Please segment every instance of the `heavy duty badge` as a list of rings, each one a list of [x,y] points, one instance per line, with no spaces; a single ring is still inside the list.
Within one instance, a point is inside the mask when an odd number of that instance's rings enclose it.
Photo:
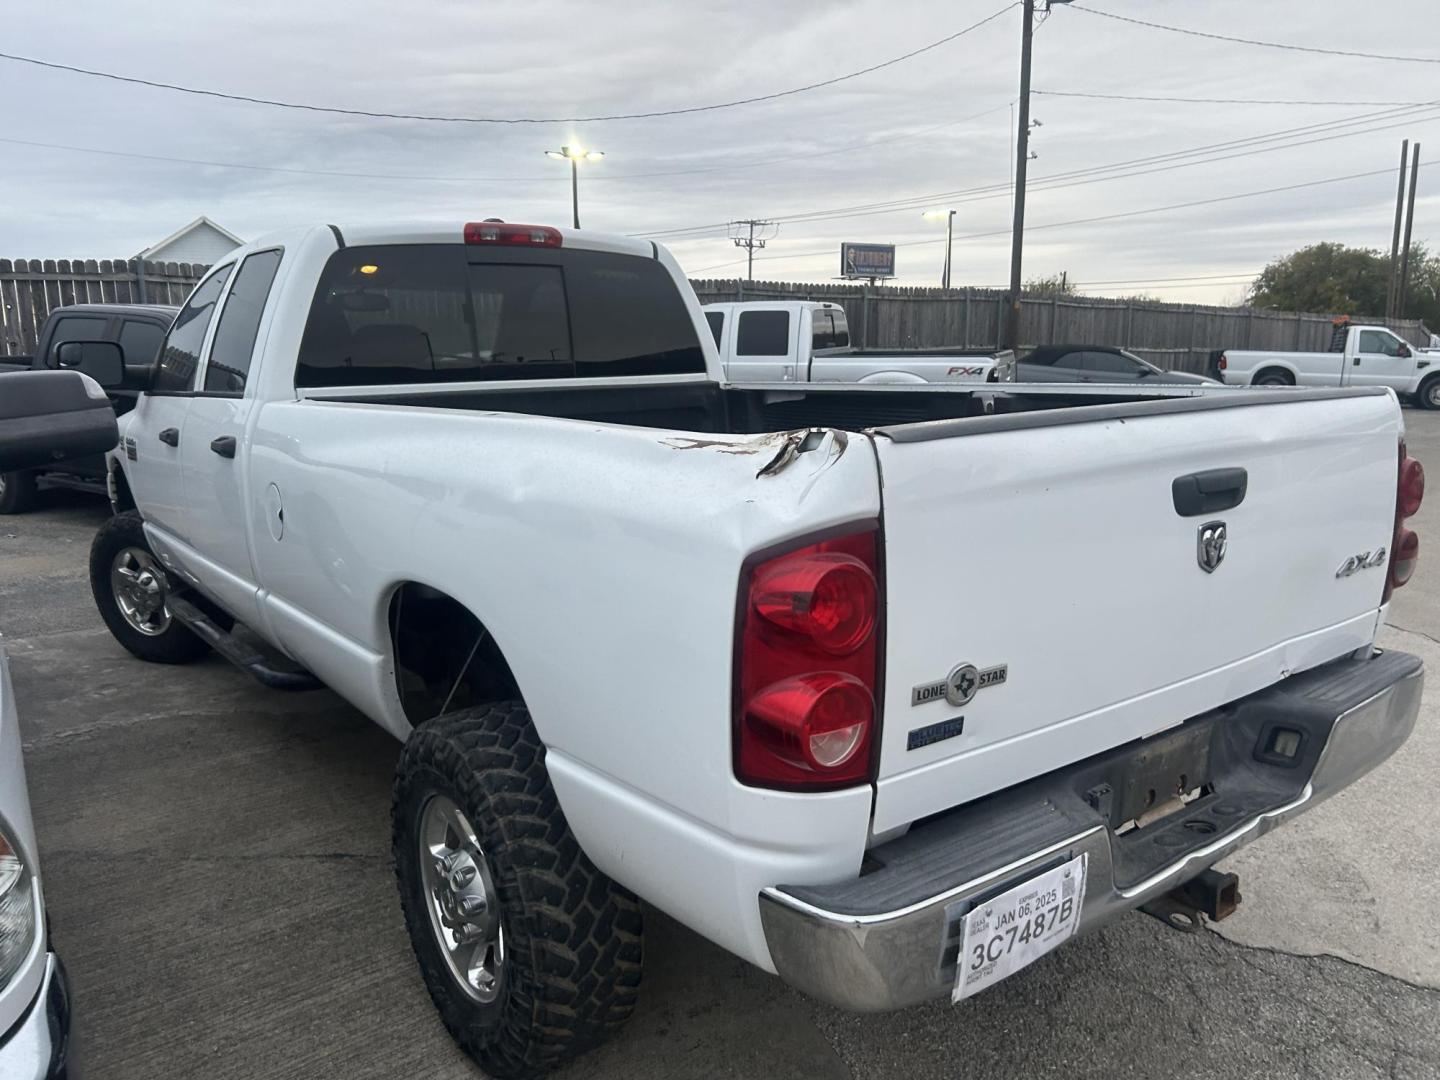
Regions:
[[[980,669],[969,663],[962,663],[954,668],[944,680],[912,687],[912,707],[943,699],[953,706],[962,707],[970,702],[980,689],[1005,683],[1008,678],[1008,664],[1002,664]]]

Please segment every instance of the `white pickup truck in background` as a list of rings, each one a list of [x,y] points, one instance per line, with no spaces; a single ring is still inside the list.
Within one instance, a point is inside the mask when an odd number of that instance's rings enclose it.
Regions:
[[[1414,348],[1385,326],[1337,324],[1331,350],[1322,352],[1292,352],[1225,349],[1218,358],[1218,375],[1227,385],[1332,386],[1382,386],[1392,388],[1397,394],[1411,396],[1421,407],[1440,409],[1440,362],[1435,355]]]
[[[1012,354],[942,348],[918,350],[864,349],[852,346],[845,310],[840,304],[815,301],[737,301],[706,304],[703,309],[727,379],[737,384],[764,382],[909,383],[984,383],[999,359]]]
[[[1351,783],[1395,751],[1414,727],[1424,671],[1416,657],[1372,649],[1391,595],[1414,571],[1423,471],[1405,452],[1400,408],[1383,386],[1289,394],[1201,387],[1105,388],[1109,404],[1073,406],[1065,388],[727,381],[700,305],[674,258],[653,244],[594,232],[488,223],[296,228],[241,246],[212,269],[180,311],[110,460],[116,513],[91,548],[91,587],[117,641],[143,660],[183,663],[213,648],[268,684],[294,689],[326,684],[402,741],[392,806],[393,854],[407,929],[433,1001],[458,1043],[493,1077],[532,1077],[596,1045],[631,1014],[641,977],[643,899],[703,936],[815,997],[852,1010],[886,1009],[982,991],[1083,930],[1198,881],[1218,859]],[[127,379],[119,345],[87,341],[65,358],[110,387]]]

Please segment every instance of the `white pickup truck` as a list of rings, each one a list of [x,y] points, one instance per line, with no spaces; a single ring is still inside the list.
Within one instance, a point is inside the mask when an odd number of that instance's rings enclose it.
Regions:
[[[1014,354],[949,348],[909,350],[864,349],[852,347],[845,309],[838,304],[816,301],[739,301],[706,304],[703,310],[720,357],[725,376],[731,383],[778,382],[827,382],[872,384],[961,383],[985,383],[997,362]]]
[[[90,576],[99,610],[119,642],[142,660],[182,663],[213,647],[268,684],[298,689],[324,682],[404,742],[393,791],[393,853],[408,933],[435,1004],[458,1043],[495,1077],[533,1076],[593,1046],[631,1013],[641,977],[642,898],[726,949],[822,1000],[864,1011],[980,992],[1070,937],[1193,881],[1224,855],[1344,787],[1397,750],[1414,726],[1424,671],[1416,657],[1372,648],[1391,594],[1414,570],[1423,472],[1405,453],[1401,412],[1388,388],[1352,388],[1298,395],[1160,387],[1102,405],[1071,405],[1062,388],[726,384],[702,310],[672,255],[651,243],[593,233],[489,222],[438,227],[322,226],[277,233],[227,255],[183,305],[111,459],[116,515],[94,541]],[[77,343],[67,361],[112,387],[126,378],[116,343]]]
[[[1412,347],[1387,327],[1339,323],[1329,352],[1275,352],[1226,349],[1218,356],[1218,376],[1230,385],[1329,386],[1380,386],[1392,388],[1397,394],[1408,395],[1425,408],[1440,409],[1440,363],[1434,355]]]

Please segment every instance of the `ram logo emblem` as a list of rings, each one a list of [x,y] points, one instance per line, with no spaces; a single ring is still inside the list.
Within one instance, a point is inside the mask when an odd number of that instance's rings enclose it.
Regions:
[[[1201,569],[1207,573],[1213,573],[1224,559],[1228,547],[1227,528],[1225,521],[1212,521],[1199,526],[1197,538],[1197,561]]]

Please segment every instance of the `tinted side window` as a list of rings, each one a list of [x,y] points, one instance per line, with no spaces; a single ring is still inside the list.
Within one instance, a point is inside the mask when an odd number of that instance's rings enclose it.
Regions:
[[[206,369],[204,391],[218,393],[240,393],[244,390],[260,321],[281,257],[279,249],[250,254],[241,264],[220,316]]]
[[[740,314],[737,326],[737,342],[735,353],[741,356],[786,356],[789,352],[789,313],[785,311],[748,311]]]
[[[61,343],[76,341],[104,341],[108,319],[104,317],[80,316],[62,316],[56,320],[50,341],[48,356],[43,359],[46,367],[54,367],[56,350]]]
[[[720,346],[724,323],[724,314],[721,312],[706,312],[705,315],[710,330],[717,348]]]
[[[183,392],[192,390],[200,351],[218,299],[232,266],[228,265],[214,272],[197,287],[180,311],[163,344],[155,377],[151,389],[152,393]]]
[[[119,340],[127,364],[148,365],[154,361],[165,335],[165,329],[161,324],[127,319],[122,325]]]

